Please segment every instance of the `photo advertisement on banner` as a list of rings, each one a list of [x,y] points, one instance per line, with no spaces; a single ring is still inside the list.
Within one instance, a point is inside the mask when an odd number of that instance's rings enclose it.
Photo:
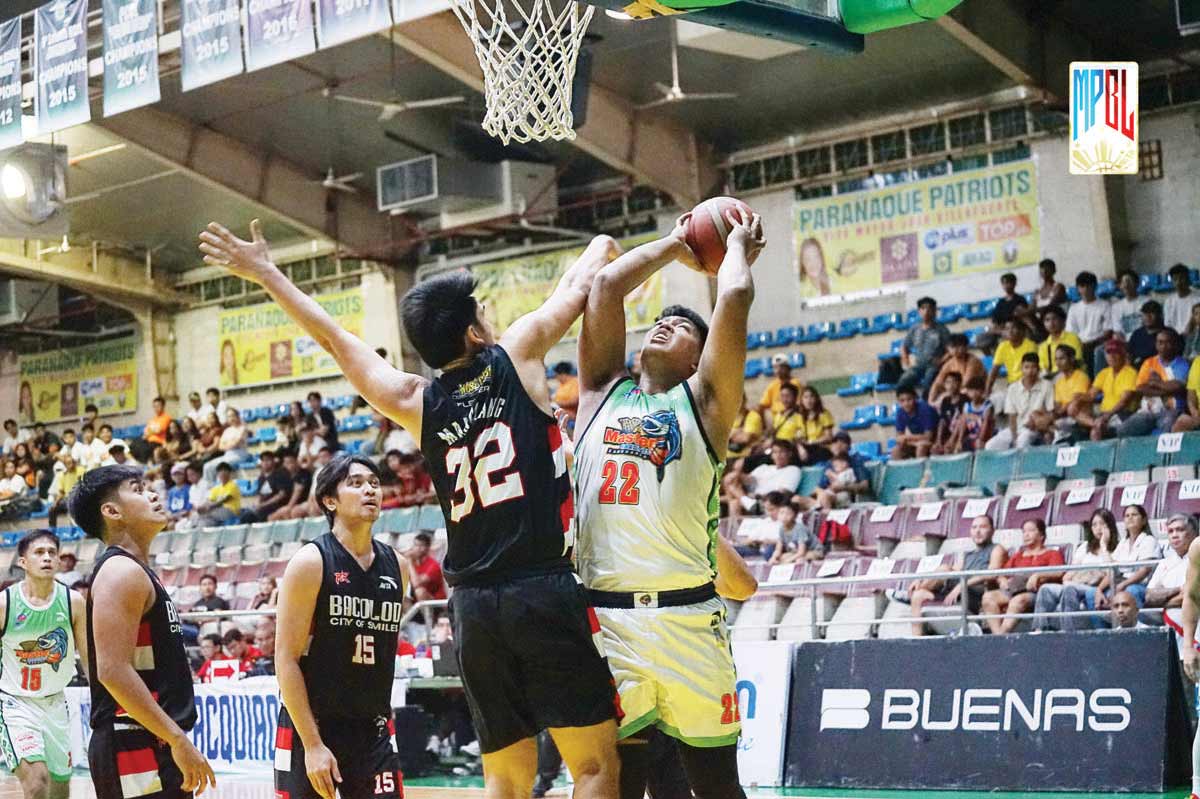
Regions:
[[[315,46],[311,0],[247,0],[247,23],[245,34],[248,71],[256,70],[294,59],[315,52]]]
[[[317,28],[317,38],[319,47],[326,48],[390,27],[392,23],[389,0],[355,0],[351,3],[344,0],[316,0]]]
[[[182,0],[181,7],[182,61],[181,80],[183,92],[241,74],[244,70],[239,0]]]
[[[137,411],[137,346],[133,338],[81,347],[20,356],[18,360],[19,367],[18,421],[23,427],[38,422],[52,422],[79,418],[87,404],[95,404],[102,415]]]
[[[1007,165],[844,194],[796,201],[794,215],[795,251],[794,269],[802,297],[850,294],[888,286],[960,277],[995,270],[1008,270],[1037,263],[1040,258],[1039,196],[1035,164],[1028,160]]]
[[[103,104],[105,116],[111,116],[135,108],[159,102],[160,96],[158,61],[158,0],[103,0],[104,77],[103,82]]]
[[[37,79],[36,113],[39,134],[47,134],[90,121],[91,115],[88,93],[87,0],[53,0],[35,11],[34,71]]]
[[[0,23],[0,152],[23,142],[21,104],[22,96],[21,55],[21,21],[19,17]]]

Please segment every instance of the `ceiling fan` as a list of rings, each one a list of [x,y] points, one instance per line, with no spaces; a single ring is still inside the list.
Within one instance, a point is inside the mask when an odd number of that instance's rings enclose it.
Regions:
[[[331,166],[322,180],[316,181],[310,181],[310,183],[318,184],[328,190],[340,191],[347,193],[357,193],[358,189],[351,184],[356,180],[362,177],[363,173],[358,172],[338,177]]]
[[[327,87],[323,92],[324,96],[346,103],[378,109],[380,113],[378,119],[381,123],[389,121],[399,114],[406,111],[451,105],[465,102],[466,98],[462,96],[446,96],[419,100],[388,102],[335,93]]]
[[[644,110],[687,101],[730,99],[738,97],[738,93],[722,92],[710,92],[700,93],[684,92],[680,85],[679,76],[678,47],[678,35],[676,26],[672,21],[670,45],[672,74],[672,82],[670,86],[657,81],[653,85],[663,96],[659,99],[636,106],[636,110]]]

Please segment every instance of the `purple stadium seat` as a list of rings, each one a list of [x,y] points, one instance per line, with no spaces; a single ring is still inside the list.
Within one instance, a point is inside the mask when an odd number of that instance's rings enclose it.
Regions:
[[[1156,515],[1158,497],[1164,484],[1156,483],[1150,483],[1142,486],[1114,486],[1110,488],[1105,506],[1114,514],[1118,521],[1122,520],[1126,505],[1140,505],[1146,510],[1149,517],[1153,519]]]
[[[1052,521],[1048,520],[1048,524],[1060,525],[1077,524],[1082,524],[1087,522],[1096,508],[1102,506],[1106,491],[1102,486],[1056,492]]]
[[[1167,483],[1163,489],[1160,510],[1156,515],[1160,517],[1168,517],[1175,513],[1200,514],[1200,480],[1192,480],[1176,481],[1172,480]]]
[[[903,540],[928,537],[946,538],[951,512],[951,503],[947,501],[939,501],[904,507],[900,508],[900,530]]]
[[[903,515],[901,506],[887,505],[872,508],[864,511],[861,521],[861,539],[865,541],[876,542],[882,539],[897,541],[902,539],[900,523]]]
[[[953,500],[949,513],[947,537],[954,538],[969,537],[972,522],[978,515],[986,515],[991,517],[995,523],[999,521],[999,510],[1001,506],[1001,498],[995,497],[987,498],[970,498]]]
[[[1038,492],[1034,493],[1009,496],[1005,498],[1004,518],[1000,526],[1007,528],[1020,528],[1028,519],[1039,519],[1046,520],[1049,516],[1054,494]]]

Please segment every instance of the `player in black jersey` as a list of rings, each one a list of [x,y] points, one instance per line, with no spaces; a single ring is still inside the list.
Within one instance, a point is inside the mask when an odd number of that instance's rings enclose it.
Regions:
[[[276,799],[334,799],[335,788],[344,799],[404,796],[395,739],[390,700],[408,564],[389,547],[373,539],[372,526],[379,516],[382,497],[378,468],[366,457],[339,454],[322,469],[314,489],[315,500],[329,519],[332,530],[301,548],[288,564],[279,591],[275,665],[282,701],[276,741]]]
[[[573,531],[573,503],[561,434],[550,411],[544,357],[582,313],[595,275],[620,252],[611,237],[594,238],[541,307],[515,321],[497,341],[474,294],[474,281],[462,272],[426,280],[407,292],[400,312],[408,339],[428,366],[443,372],[434,380],[396,370],[360,339],[342,329],[318,303],[294,286],[272,262],[257,220],[251,223],[251,241],[243,241],[215,222],[199,235],[205,259],[263,287],[291,318],[335,358],[347,378],[374,408],[406,428],[422,445],[447,522],[448,550],[443,571],[454,590],[451,603],[460,670],[482,753],[488,799],[527,799],[536,774],[536,733],[549,728],[573,776],[578,799],[617,795],[616,718],[620,712],[613,681],[599,643],[599,625],[569,560]]]
[[[68,497],[68,512],[85,533],[107,544],[94,568],[87,604],[89,671],[92,737],[89,746],[89,766],[98,799],[130,799],[134,797],[186,798],[217,782],[208,761],[193,745],[187,733],[196,721],[191,670],[184,647],[181,622],[172,601],[148,564],[150,543],[165,527],[169,518],[158,496],[145,485],[139,469],[116,465],[97,468],[84,475]]]

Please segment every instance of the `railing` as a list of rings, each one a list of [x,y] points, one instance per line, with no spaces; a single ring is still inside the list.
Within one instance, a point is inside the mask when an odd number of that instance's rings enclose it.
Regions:
[[[182,620],[197,621],[217,620],[226,618],[276,616],[277,608],[261,608],[259,609],[233,610],[199,611],[184,612],[179,614]],[[417,614],[426,609],[446,608],[449,600],[441,599],[439,600],[428,600],[417,602],[404,613],[399,623],[401,629],[411,621]],[[425,613],[423,617],[427,641],[432,637],[432,625],[431,621],[432,613]]]

